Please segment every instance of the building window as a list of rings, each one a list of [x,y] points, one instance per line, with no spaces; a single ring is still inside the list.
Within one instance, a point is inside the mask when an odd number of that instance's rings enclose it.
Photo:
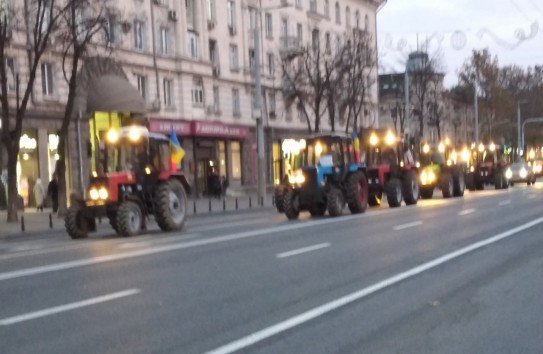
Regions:
[[[355,24],[357,29],[360,28],[360,12],[357,10],[355,13]]]
[[[213,108],[215,113],[218,113],[220,110],[220,91],[218,86],[214,86],[213,89]]]
[[[330,33],[326,33],[325,36],[325,49],[326,53],[331,53],[331,40]]]
[[[15,91],[16,89],[16,66],[14,58],[10,57],[6,57],[5,60],[7,88],[8,92],[11,91]]]
[[[236,27],[236,21],[235,2],[233,1],[228,1],[227,6],[227,15],[228,27],[232,29],[235,29]]]
[[[301,122],[306,122],[306,118],[304,113],[303,106],[300,104],[298,104],[297,107],[297,112],[298,120]]]
[[[200,106],[204,104],[204,93],[203,82],[201,78],[194,78],[193,80],[192,95],[192,101],[193,105]]]
[[[145,102],[147,98],[147,80],[146,76],[140,75],[136,75],[137,79],[137,83],[138,89]]]
[[[189,28],[194,28],[195,18],[195,12],[196,14],[194,0],[185,0],[186,14],[187,24]]]
[[[369,27],[369,17],[366,13],[365,17],[364,28],[365,31],[368,31]]]
[[[207,0],[208,8],[207,6],[208,12],[208,19],[215,23],[216,19],[216,5],[215,0]]]
[[[143,51],[144,49],[144,23],[141,21],[136,20],[135,22],[134,20],[134,48],[138,50]]]
[[[336,2],[335,5],[335,11],[336,23],[339,24],[341,23],[341,17],[340,10],[340,6],[338,2]]]
[[[169,79],[164,79],[163,82],[163,92],[164,98],[163,96],[164,102],[164,106],[167,107],[172,107],[173,105],[172,100],[173,80]]]
[[[188,53],[191,59],[198,59],[199,56],[198,51],[198,35],[196,32],[192,31],[188,31],[188,43],[187,41],[188,49]]]
[[[303,41],[303,25],[300,23],[298,23],[297,26],[297,34],[298,44],[301,45],[302,45]]]
[[[350,9],[347,5],[345,12],[345,21],[346,27],[350,27],[351,25],[350,13]]]
[[[105,28],[106,32],[106,41],[107,45],[115,45],[119,43],[120,43],[120,25],[116,20],[114,16],[109,16],[106,21],[107,21],[106,24]]]
[[[254,69],[255,63],[255,53],[254,49],[249,49],[249,67],[252,71]]]
[[[257,14],[257,10],[256,9],[252,7],[248,7],[249,18],[249,22],[250,30],[254,30],[256,27]]]
[[[329,4],[329,0],[325,0],[324,3],[324,13],[325,17],[329,18],[330,17]]]
[[[268,53],[267,56],[267,62],[268,74],[269,76],[273,76],[275,72],[274,54],[272,53]]]
[[[233,90],[232,88],[232,100],[233,114],[234,116],[238,116],[241,114],[240,107],[240,96],[239,89],[234,88]]]
[[[282,36],[286,38],[288,35],[288,19],[286,18],[282,18],[281,23],[281,36]]]
[[[53,71],[53,67],[51,63],[43,63],[41,64],[42,86],[42,92],[44,96],[52,96],[54,92],[54,84]]]
[[[239,68],[238,49],[237,45],[230,45],[230,68],[233,70],[238,70]]]
[[[317,0],[310,0],[310,10],[314,12],[318,11],[317,10]]]
[[[266,37],[271,38],[273,35],[272,14],[266,13],[265,16],[265,23]]]
[[[232,141],[231,143],[232,165],[232,178],[237,179],[241,179],[241,149],[240,142],[238,141]]]
[[[161,27],[160,30],[160,44],[161,54],[166,55],[170,55],[171,53],[171,33],[169,28],[165,27]],[[196,50],[196,57],[192,57],[197,59],[197,48]]]
[[[315,28],[312,32],[312,46],[314,49],[319,48],[320,44],[320,40],[319,37],[320,35],[318,30],[316,29]]]
[[[298,8],[302,8],[302,0],[296,0],[295,2],[295,6]]]
[[[269,95],[269,109],[270,119],[276,119],[276,98],[275,93],[271,92]]]

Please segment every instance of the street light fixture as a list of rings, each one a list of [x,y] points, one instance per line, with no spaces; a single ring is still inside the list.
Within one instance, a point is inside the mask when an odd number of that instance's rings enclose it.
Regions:
[[[257,135],[257,153],[258,157],[257,161],[258,195],[259,203],[263,202],[263,201],[266,196],[266,174],[264,148],[265,147],[262,114],[262,102],[261,71],[260,35],[261,17],[262,11],[269,11],[293,6],[291,4],[284,2],[281,5],[267,8],[263,8],[259,6],[257,10],[258,13],[256,17],[254,32],[255,62],[254,66],[255,86],[256,95],[255,102],[254,113],[256,121]]]

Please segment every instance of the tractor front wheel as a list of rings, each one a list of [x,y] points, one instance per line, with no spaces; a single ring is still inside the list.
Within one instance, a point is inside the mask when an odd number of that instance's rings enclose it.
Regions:
[[[284,205],[283,201],[284,197],[284,193],[281,189],[277,189],[277,187],[274,192],[274,200],[275,206],[277,210],[279,213],[283,213],[284,211]]]
[[[162,231],[169,231],[178,230],[183,227],[186,219],[187,209],[187,199],[185,189],[179,180],[172,179],[162,184],[156,189],[154,206],[155,210],[155,218]]]
[[[344,205],[343,194],[339,188],[335,187],[331,187],[327,194],[327,209],[330,216],[333,217],[341,216],[343,212]]]
[[[453,178],[451,174],[447,172],[448,173],[443,173],[440,180],[440,185],[442,192],[443,198],[450,198],[453,196],[454,192]]]
[[[402,192],[401,183],[399,179],[395,178],[391,178],[386,185],[385,189],[386,189],[387,200],[389,205],[391,208],[398,207],[401,205],[402,199]]]
[[[283,208],[285,214],[289,220],[294,220],[299,217],[300,209],[300,203],[299,194],[293,189],[289,188],[283,196]]]
[[[358,172],[350,175],[347,180],[347,197],[349,210],[354,214],[362,213],[366,210],[368,202],[368,186],[366,178],[363,173]]]
[[[67,232],[72,239],[80,239],[87,238],[89,233],[92,229],[92,220],[88,219],[84,214],[84,210],[79,206],[76,205],[69,208],[65,217],[65,228]]]
[[[420,191],[417,179],[417,175],[414,171],[410,171],[404,176],[402,188],[402,191],[406,205],[412,205],[417,204],[418,200],[420,196]]]
[[[142,211],[140,207],[137,203],[130,201],[124,201],[120,206],[117,213],[117,225],[119,232],[122,236],[133,236],[138,234],[141,230],[143,226],[143,215]]]
[[[466,185],[465,180],[464,174],[462,171],[458,171],[453,181],[453,195],[456,197],[462,197],[464,194]]]
[[[503,187],[502,182],[503,184],[503,179],[501,174],[497,174],[494,179],[494,183],[495,187],[496,190],[504,188]]]

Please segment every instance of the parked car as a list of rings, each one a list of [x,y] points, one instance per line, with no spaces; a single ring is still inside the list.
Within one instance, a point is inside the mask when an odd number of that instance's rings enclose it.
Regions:
[[[528,185],[535,184],[536,177],[530,165],[524,162],[517,162],[512,164],[506,172],[507,177],[511,186],[515,183],[526,182]]]

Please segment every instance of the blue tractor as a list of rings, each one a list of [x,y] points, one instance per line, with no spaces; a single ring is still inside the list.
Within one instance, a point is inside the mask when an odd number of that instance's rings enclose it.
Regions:
[[[294,171],[288,178],[289,185],[283,196],[283,210],[288,219],[298,219],[300,211],[308,210],[312,217],[323,216],[327,211],[331,217],[341,216],[346,205],[353,214],[362,213],[366,210],[368,201],[368,189],[365,164],[360,161],[358,141],[347,135],[333,134],[322,134],[303,141],[300,151],[302,162],[302,167]]]

